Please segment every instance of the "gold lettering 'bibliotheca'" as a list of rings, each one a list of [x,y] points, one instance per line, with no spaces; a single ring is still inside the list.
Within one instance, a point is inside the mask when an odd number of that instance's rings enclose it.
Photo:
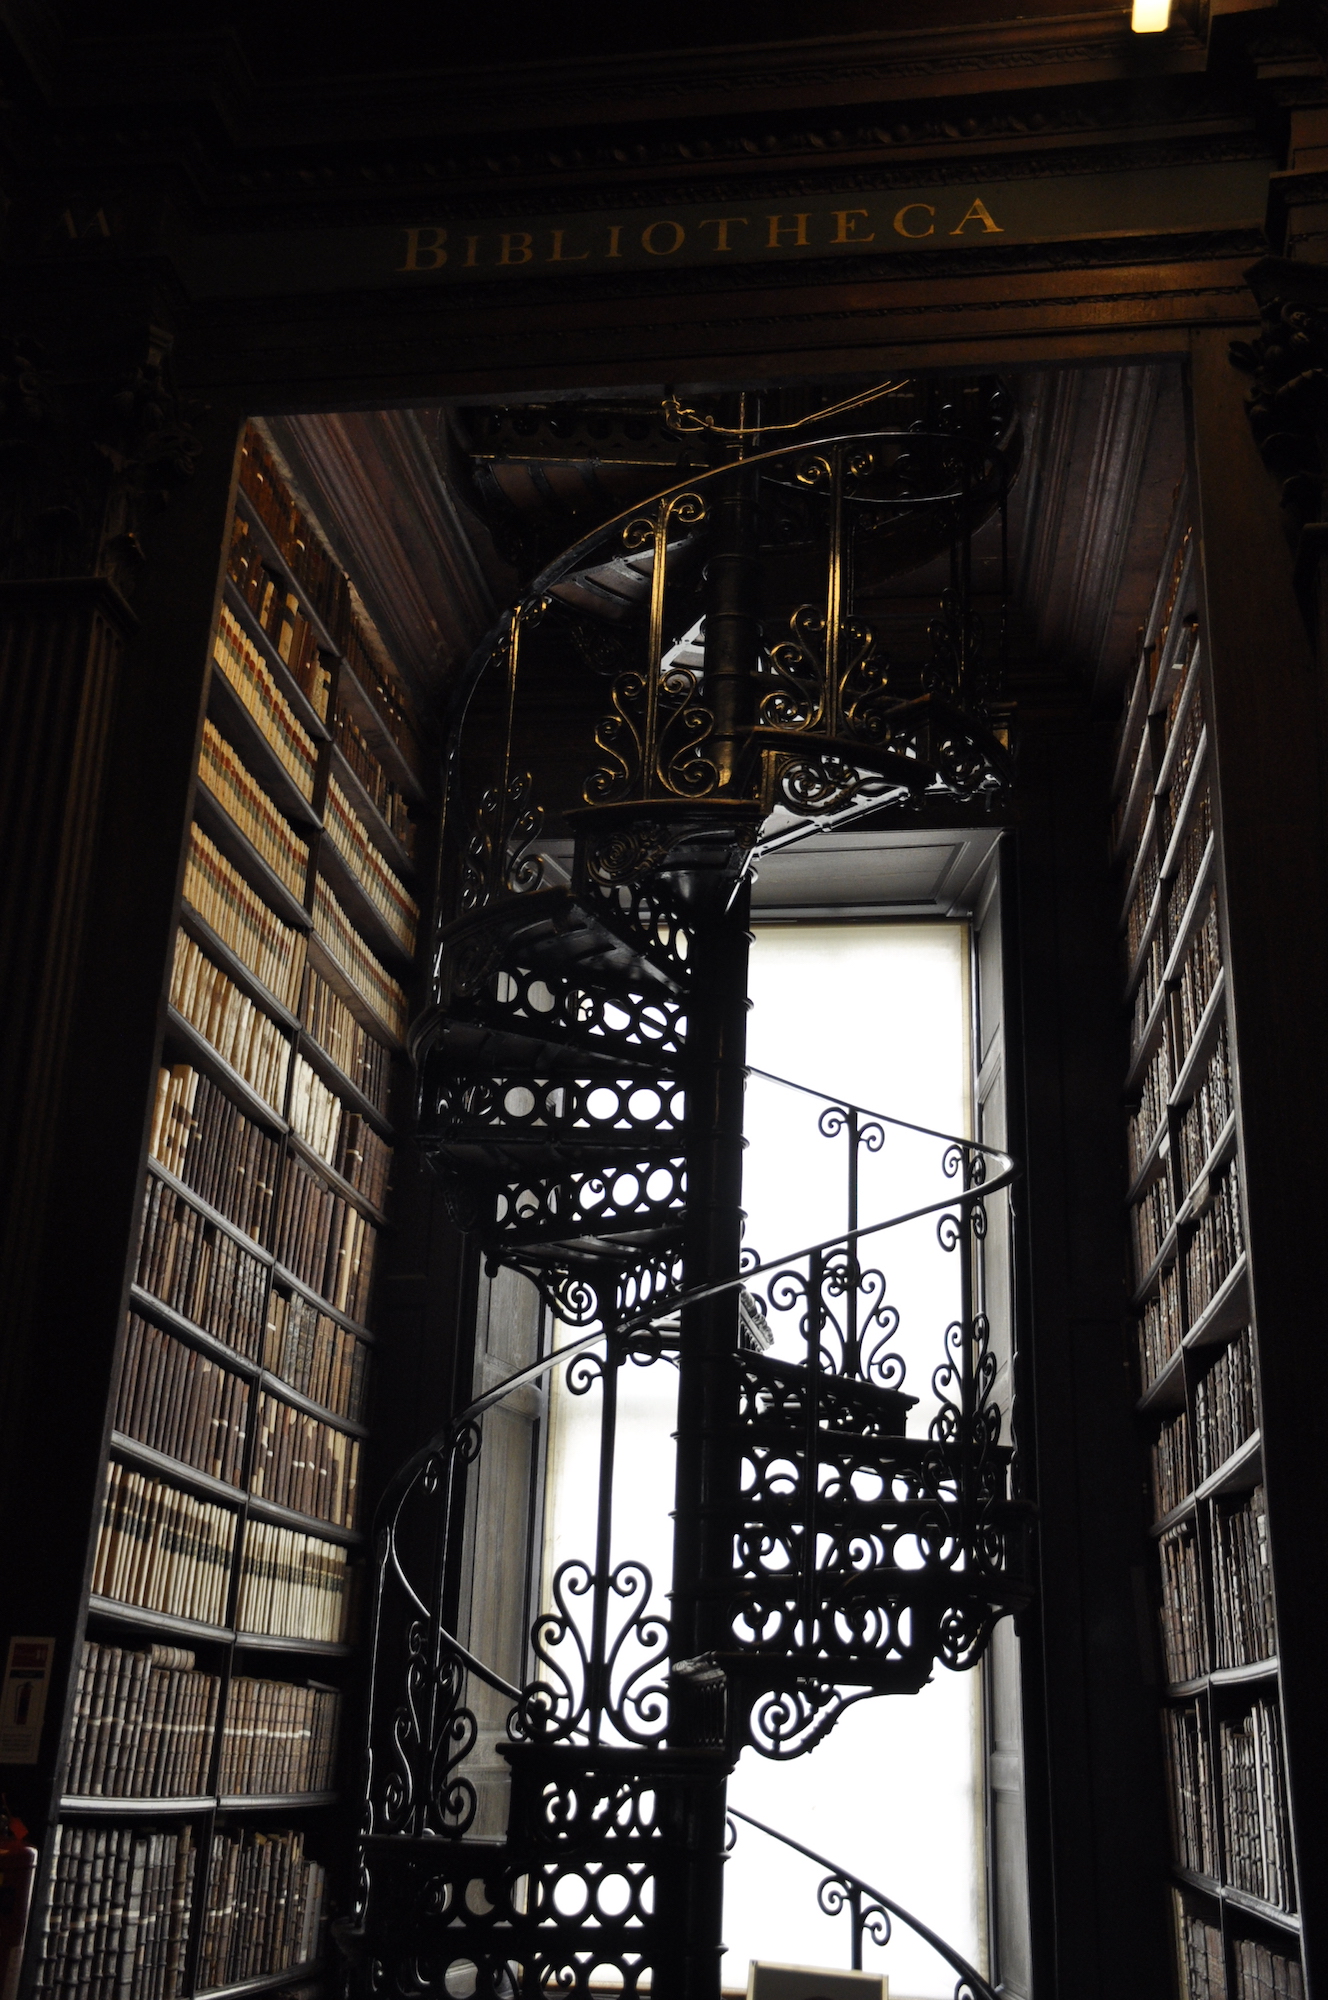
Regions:
[[[1031,243],[1259,228],[1264,218],[1272,161],[1244,158],[1106,173],[1069,173],[977,184],[827,192],[769,204],[677,199],[668,207],[648,210],[486,218],[406,217],[400,223],[185,237],[168,246],[193,296],[238,296],[325,289],[469,285],[548,277],[664,273],[687,267],[730,268],[742,263],[778,266],[899,256],[1003,255],[1012,247]]]
[[[507,229],[424,224],[405,229],[402,274],[440,270],[450,265],[473,270],[540,264],[632,262],[676,258],[692,244],[689,264],[725,255],[766,259],[787,251],[869,246],[878,240],[873,212],[868,206],[741,215],[651,218],[638,228],[637,223],[587,218],[579,224]],[[918,200],[905,203],[894,212],[886,227],[896,237],[914,241],[938,234],[938,203]],[[949,236],[1006,234],[982,196],[973,195],[951,227],[946,215],[940,227]]]

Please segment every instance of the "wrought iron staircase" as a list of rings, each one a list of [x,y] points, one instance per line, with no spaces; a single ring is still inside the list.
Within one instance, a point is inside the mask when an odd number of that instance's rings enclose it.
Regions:
[[[972,1665],[998,1616],[1024,1603],[1024,1505],[1013,1491],[981,1293],[980,1248],[988,1201],[1011,1182],[1013,1163],[970,1140],[935,1133],[936,1181],[906,1219],[934,1216],[942,1248],[958,1259],[960,1312],[941,1337],[926,1435],[913,1436],[886,1282],[864,1252],[903,1217],[859,1219],[859,1165],[896,1123],[855,1105],[822,1099],[821,1137],[845,1150],[845,1226],[834,1238],[762,1263],[743,1245],[741,1209],[748,895],[764,849],[892,802],[998,795],[1009,780],[993,681],[979,659],[966,587],[968,538],[1009,477],[996,404],[927,425],[734,456],[593,535],[541,576],[475,664],[503,689],[500,753],[459,860],[456,918],[441,932],[435,1004],[414,1028],[422,1144],[490,1265],[523,1273],[541,1293],[562,1342],[461,1413],[396,1477],[379,1514],[361,1956],[374,1993],[500,1996],[619,1990],[714,1999],[719,1987],[726,1779],[745,1744],[778,1758],[810,1750],[852,1701],[921,1687],[936,1663]],[[600,1401],[596,1546],[551,1576],[520,1684],[476,1659],[456,1635],[456,1579],[487,1410],[560,1367]],[[612,1515],[618,1381],[628,1364],[678,1370],[673,1571],[666,1605],[644,1564],[616,1559]],[[522,747],[522,675],[543,634],[555,658],[609,662],[609,714],[587,747],[583,805],[563,812],[572,868],[551,867]],[[854,600],[854,560],[866,540],[925,546],[949,543],[953,584],[923,668],[898,691]],[[507,1820],[501,1839],[478,1834],[479,1793],[467,1763],[494,1704],[506,1708]],[[785,639],[769,644],[769,593],[782,548],[823,563],[823,595],[793,606]],[[458,820],[468,763],[458,729],[448,810]],[[770,1323],[796,1328],[796,1353],[766,1350]]]

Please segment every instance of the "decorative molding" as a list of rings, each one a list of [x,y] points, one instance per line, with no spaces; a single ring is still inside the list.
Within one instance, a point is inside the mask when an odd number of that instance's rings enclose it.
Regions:
[[[169,374],[170,335],[151,328],[143,361],[113,379],[72,384],[57,377],[37,341],[12,335],[0,363],[0,572],[5,578],[101,577],[126,599],[132,596],[142,565],[138,536],[143,514],[164,505],[174,484],[190,476],[201,446],[192,422],[195,408],[176,393]]]

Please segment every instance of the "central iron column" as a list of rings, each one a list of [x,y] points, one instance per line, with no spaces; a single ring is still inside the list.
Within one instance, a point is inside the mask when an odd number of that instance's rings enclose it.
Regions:
[[[689,902],[691,999],[687,1035],[687,1214],[683,1244],[683,1284],[686,1291],[739,1276],[744,1212],[741,1207],[749,936],[750,885],[737,879],[754,825],[735,824],[722,792],[735,786],[742,747],[749,733],[760,639],[755,480],[737,468],[714,504],[707,576],[703,691],[715,719],[713,750],[720,777],[707,869],[689,872],[683,894]],[[730,1434],[738,1403],[739,1293],[736,1287],[686,1307],[681,1313],[673,1576],[671,1610],[673,1675],[670,1738],[676,1748],[710,1752],[716,1763],[713,1789],[693,1795],[692,1862],[689,1874],[684,2000],[719,2000],[726,1778],[732,1761],[723,1676],[705,1665],[706,1656],[723,1648],[724,1605],[713,1586],[732,1569],[731,1533],[738,1474]]]

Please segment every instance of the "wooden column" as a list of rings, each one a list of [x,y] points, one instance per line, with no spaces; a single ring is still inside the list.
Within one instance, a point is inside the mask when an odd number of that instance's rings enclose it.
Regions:
[[[42,1764],[2,1772],[13,1808],[39,1828],[55,1774],[49,1766],[76,1640],[75,1617],[98,1501],[100,1454],[121,1325],[160,1038],[159,998],[169,953],[239,430],[237,411],[186,412],[170,386],[166,336],[142,323],[137,355],[103,352],[87,372],[65,359],[49,377],[24,359],[22,402],[9,404],[4,509],[9,574],[0,582],[0,836],[4,875],[0,914],[3,1209],[0,1213],[0,1458],[14,1524],[0,1551],[1,1642],[16,1631],[57,1637],[56,1682],[45,1720]]]
[[[1246,381],[1230,366],[1224,334],[1204,331],[1192,339],[1193,422],[1205,599],[1204,635],[1210,651],[1214,694],[1213,732],[1226,862],[1230,980],[1243,1133],[1243,1166],[1261,1372],[1269,1530],[1275,1568],[1292,1817],[1295,1825],[1308,1990],[1328,1995],[1328,1876],[1319,1857],[1321,1802],[1328,1787],[1328,1720],[1323,1695],[1328,1623],[1322,1552],[1328,1508],[1328,1459],[1323,1446],[1328,1367],[1324,1338],[1323,1218],[1320,1155],[1328,1103],[1328,1040],[1323,1025],[1328,976],[1328,871],[1325,867],[1321,688],[1319,674],[1293,589],[1292,563],[1273,481],[1259,460],[1243,410]]]

